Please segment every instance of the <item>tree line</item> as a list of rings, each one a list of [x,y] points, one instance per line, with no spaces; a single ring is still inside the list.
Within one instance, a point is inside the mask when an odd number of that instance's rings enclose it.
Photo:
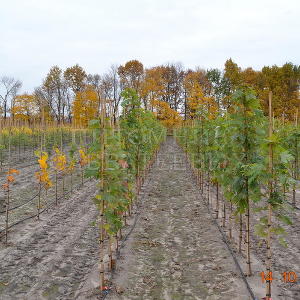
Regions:
[[[131,60],[122,65],[112,65],[105,74],[88,74],[81,66],[77,64],[64,70],[57,66],[51,68],[39,87],[35,88],[32,94],[25,93],[19,94],[22,84],[19,80],[5,76],[0,77],[0,112],[3,119],[11,119],[24,120],[29,122],[45,120],[54,121],[58,123],[73,123],[80,126],[84,126],[98,115],[100,110],[100,103],[103,99],[107,107],[106,111],[116,121],[120,113],[121,93],[127,88],[135,89],[145,109],[156,112],[158,118],[164,122],[166,126],[171,126],[183,119],[193,119],[198,105],[205,105],[211,111],[227,111],[232,106],[231,95],[241,86],[251,87],[256,93],[266,115],[268,108],[268,93],[272,90],[273,96],[274,117],[292,120],[299,106],[300,66],[288,62],[282,66],[266,66],[259,70],[251,68],[242,69],[231,58],[225,62],[224,70],[212,69],[205,70],[200,68],[186,69],[179,63],[172,63],[146,68],[137,60]]]

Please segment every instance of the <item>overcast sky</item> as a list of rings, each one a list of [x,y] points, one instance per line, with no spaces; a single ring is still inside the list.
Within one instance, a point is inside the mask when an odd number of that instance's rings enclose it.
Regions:
[[[131,59],[138,59],[147,67],[168,62],[182,62],[185,67],[199,66],[205,68],[215,67],[222,68],[226,59],[230,57],[242,67],[253,66],[256,70],[265,65],[281,65],[288,61],[300,65],[300,0],[144,0],[0,0],[0,75],[14,76],[23,82],[23,91],[30,92],[41,83],[51,66],[58,65],[63,68],[79,63],[89,73],[104,73],[111,64],[122,64]]]

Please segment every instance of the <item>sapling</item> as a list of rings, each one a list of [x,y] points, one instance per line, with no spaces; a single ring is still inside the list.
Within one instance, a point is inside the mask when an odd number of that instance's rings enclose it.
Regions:
[[[47,191],[52,185],[52,183],[50,179],[49,170],[48,172],[49,167],[47,162],[48,158],[48,154],[45,152],[40,151],[36,151],[35,153],[38,158],[39,168],[40,166],[40,171],[39,171],[35,173],[39,184],[38,198],[37,209],[37,218],[39,219],[40,214],[41,202],[41,194],[42,186]]]
[[[2,187],[6,192],[7,193],[6,202],[5,222],[5,242],[7,245],[8,238],[9,220],[9,213],[10,203],[11,187],[10,188],[11,184],[15,181],[15,179],[14,175],[18,175],[20,173],[18,170],[14,169],[9,169],[6,174],[7,174],[6,179],[6,183],[3,184]]]

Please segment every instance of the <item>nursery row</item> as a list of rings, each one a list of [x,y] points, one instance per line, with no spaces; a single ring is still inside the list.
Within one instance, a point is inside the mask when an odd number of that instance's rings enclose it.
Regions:
[[[86,129],[77,129],[64,126],[59,127],[47,127],[41,128],[19,127],[7,127],[0,129],[0,160],[1,168],[5,165],[15,165],[35,156],[34,151],[41,148],[49,153],[52,153],[54,147],[59,147],[62,149],[71,143],[79,145],[87,144],[91,139],[91,137]]]
[[[89,148],[88,152],[91,158],[91,163],[87,168],[85,173],[87,177],[95,178],[98,182],[99,191],[95,198],[96,205],[99,210],[99,218],[98,223],[99,227],[100,259],[99,263],[100,267],[100,290],[105,291],[105,269],[104,258],[106,253],[108,253],[109,259],[109,270],[113,269],[113,253],[118,252],[118,240],[121,236],[121,229],[126,223],[126,215],[130,215],[137,195],[139,192],[145,176],[151,165],[158,150],[160,144],[165,135],[165,129],[157,120],[152,112],[146,111],[141,107],[141,103],[135,91],[128,89],[123,92],[123,114],[117,128],[113,127],[105,112],[105,105],[102,103],[100,119],[91,121],[90,128],[94,137],[99,137],[94,139]],[[105,248],[105,240],[108,240],[108,248],[106,252]]]
[[[208,203],[212,204],[216,219],[223,217],[222,223],[225,227],[226,206],[230,208],[230,221],[238,219],[240,232],[237,244],[238,252],[242,251],[243,234],[245,230],[247,275],[252,276],[251,246],[250,233],[251,229],[250,214],[258,214],[260,222],[255,225],[255,232],[265,243],[266,270],[265,274],[272,274],[271,253],[272,245],[271,241],[277,238],[282,245],[287,246],[284,237],[285,231],[284,226],[293,224],[288,214],[296,205],[296,191],[299,174],[298,153],[300,130],[297,123],[297,114],[294,123],[282,125],[280,121],[273,118],[272,107],[272,94],[269,95],[269,117],[265,117],[260,107],[258,100],[250,89],[246,88],[237,91],[232,98],[232,106],[218,117],[213,117],[209,114],[209,110],[200,109],[198,115],[189,125],[177,130],[176,134],[179,142],[188,154],[192,165],[195,170],[201,190],[206,193]],[[271,296],[271,276],[267,276],[266,296],[268,300]],[[210,190],[215,190],[216,198],[214,202],[210,198]],[[232,224],[230,224],[229,237],[232,238]],[[288,195],[288,191],[292,191],[292,200]],[[225,202],[220,200],[225,198]]]

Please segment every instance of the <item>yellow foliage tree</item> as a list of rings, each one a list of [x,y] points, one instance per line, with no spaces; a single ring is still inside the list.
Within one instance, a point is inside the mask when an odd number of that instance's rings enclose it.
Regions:
[[[177,126],[182,122],[182,118],[179,113],[171,108],[167,102],[156,100],[152,100],[152,104],[156,111],[156,115],[158,119],[159,120],[160,120],[165,127],[170,128]]]
[[[199,81],[199,79],[196,72],[191,72],[185,77],[184,82],[184,86],[187,94],[186,101],[187,111],[187,115],[192,119],[196,118],[196,117],[200,112],[200,115],[205,115],[210,118],[214,118],[218,110],[218,106],[216,102],[213,97],[208,97],[204,94],[202,86]]]
[[[90,86],[87,86],[85,90],[81,92],[77,92],[76,95],[73,105],[73,121],[75,125],[84,126],[88,125],[88,121],[93,119],[97,117],[97,114],[99,106],[99,100],[98,95],[94,88]]]
[[[48,169],[49,167],[47,162],[48,158],[48,154],[45,152],[43,152],[37,151],[36,154],[38,157],[39,158],[38,161],[40,167],[40,171],[39,171],[35,173],[39,183],[43,184],[46,189],[47,189],[52,186],[52,183],[49,176]]]
[[[142,82],[141,89],[141,99],[142,97],[144,103],[145,109],[149,109],[150,108],[153,112],[153,101],[156,99],[160,99],[163,97],[164,93],[164,82],[162,68],[158,67],[154,67],[154,68],[147,69],[146,68],[144,81]]]
[[[35,99],[34,95],[26,94],[27,93],[20,95],[19,95],[15,97],[12,109],[11,110],[12,116],[13,114],[16,119],[23,120],[30,120],[35,115],[38,113],[38,108]]]

